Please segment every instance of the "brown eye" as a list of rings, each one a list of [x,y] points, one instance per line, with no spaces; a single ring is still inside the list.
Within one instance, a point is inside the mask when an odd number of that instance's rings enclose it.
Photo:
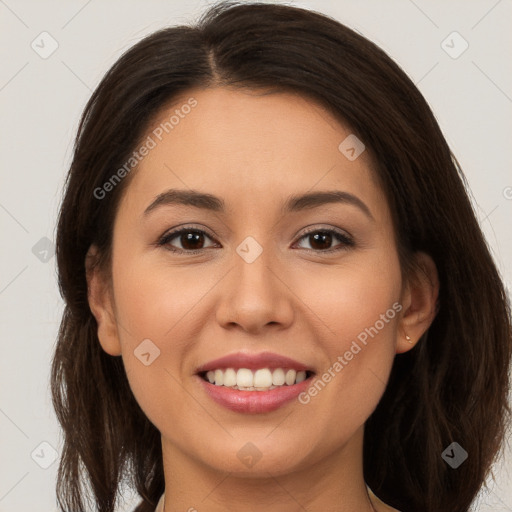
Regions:
[[[306,239],[310,243],[310,248],[304,248],[318,252],[328,252],[341,250],[354,245],[353,240],[343,233],[330,229],[326,229],[322,230],[317,230],[309,232],[302,236],[300,240]],[[337,238],[341,243],[333,247],[330,246]]]
[[[331,234],[326,232],[316,232],[318,233],[308,235],[310,244],[313,249],[329,249],[331,245],[333,238]]]
[[[179,241],[181,242],[183,248],[187,250],[194,250],[200,248],[204,245],[204,234],[197,232],[190,232],[186,233],[182,233],[179,237]]]
[[[201,230],[189,228],[183,228],[164,235],[158,243],[159,246],[165,246],[170,250],[174,252],[189,253],[197,253],[205,249],[213,246],[205,246],[205,239],[212,239],[208,234]],[[176,243],[180,244],[181,246],[176,247]],[[171,242],[177,239],[177,242],[171,243]]]

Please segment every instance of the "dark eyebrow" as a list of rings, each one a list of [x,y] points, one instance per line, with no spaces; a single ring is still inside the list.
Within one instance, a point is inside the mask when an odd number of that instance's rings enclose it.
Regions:
[[[356,196],[347,192],[339,191],[318,191],[315,192],[289,196],[283,206],[282,211],[283,214],[309,209],[331,203],[343,203],[352,205],[357,207],[365,213],[370,219],[375,220],[366,204]],[[194,190],[190,190],[170,189],[158,195],[155,199],[144,211],[145,216],[160,206],[175,204],[185,205],[217,212],[225,212],[225,202],[220,198],[216,196]]]
[[[283,213],[300,211],[305,209],[314,208],[325,204],[336,203],[343,203],[352,205],[358,207],[367,216],[371,219],[375,220],[368,207],[363,201],[356,196],[350,193],[341,191],[319,191],[300,195],[290,196],[283,206]]]
[[[225,212],[225,204],[223,200],[213,195],[193,190],[188,190],[170,189],[158,195],[155,199],[144,211],[144,216],[145,216],[158,207],[163,205],[180,204],[213,211],[218,212]]]

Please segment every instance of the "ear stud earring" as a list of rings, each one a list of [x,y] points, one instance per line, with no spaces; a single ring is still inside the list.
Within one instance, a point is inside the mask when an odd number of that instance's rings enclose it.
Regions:
[[[410,343],[412,343],[412,342],[411,338],[407,335],[405,336],[407,341]]]

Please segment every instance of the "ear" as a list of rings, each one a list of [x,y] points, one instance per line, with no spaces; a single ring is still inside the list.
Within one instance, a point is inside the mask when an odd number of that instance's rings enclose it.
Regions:
[[[104,351],[113,356],[117,356],[121,355],[121,348],[113,306],[110,287],[107,279],[97,264],[99,256],[99,251],[95,245],[91,245],[87,253],[85,260],[86,276],[88,288],[88,300],[90,309],[96,320],[98,327],[97,335],[100,343]]]
[[[439,291],[439,280],[436,265],[428,254],[418,251],[415,255],[416,264],[407,279],[402,298],[403,314],[400,323],[396,349],[396,353],[403,353],[413,348],[430,326],[436,316]]]

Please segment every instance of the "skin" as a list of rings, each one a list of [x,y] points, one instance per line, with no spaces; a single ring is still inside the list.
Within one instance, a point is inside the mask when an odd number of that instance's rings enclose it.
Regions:
[[[111,280],[96,271],[88,271],[90,307],[98,323],[98,340],[109,355],[122,357],[133,393],[145,414],[161,432],[166,490],[166,512],[186,510],[209,511],[333,511],[353,512],[394,510],[367,493],[362,467],[363,427],[383,394],[395,355],[411,349],[433,321],[439,286],[434,262],[425,254],[414,255],[425,271],[409,281],[402,277],[389,207],[376,179],[369,150],[350,162],[337,147],[351,132],[317,104],[294,94],[216,88],[191,90],[161,113],[155,127],[193,96],[198,105],[173,128],[141,162],[123,196],[115,221]],[[295,400],[271,413],[250,415],[231,411],[213,402],[204,392],[194,373],[199,365],[230,353],[272,351],[310,365],[320,377],[367,327],[372,326],[396,302],[403,307],[307,405]],[[157,195],[170,188],[195,189],[221,197],[227,205],[225,214],[181,205],[163,205],[144,217],[143,212]],[[320,190],[340,190],[353,194],[366,204],[373,218],[352,204],[333,203],[285,215],[279,209],[289,195]],[[183,237],[174,237],[166,247],[155,245],[163,234],[185,224],[208,233],[195,245],[183,246]],[[350,234],[355,244],[347,247],[336,237],[320,243],[303,233],[306,226],[320,230],[330,228]],[[256,239],[264,251],[253,263],[247,263],[235,250],[248,235]],[[160,355],[147,367],[133,353],[143,339],[150,339],[160,350]],[[242,464],[236,453],[250,441],[262,455],[251,469]],[[202,253],[194,255],[172,253],[167,247],[203,248]],[[326,253],[326,248],[343,247],[341,251]],[[92,245],[88,257],[94,258],[97,249]]]

